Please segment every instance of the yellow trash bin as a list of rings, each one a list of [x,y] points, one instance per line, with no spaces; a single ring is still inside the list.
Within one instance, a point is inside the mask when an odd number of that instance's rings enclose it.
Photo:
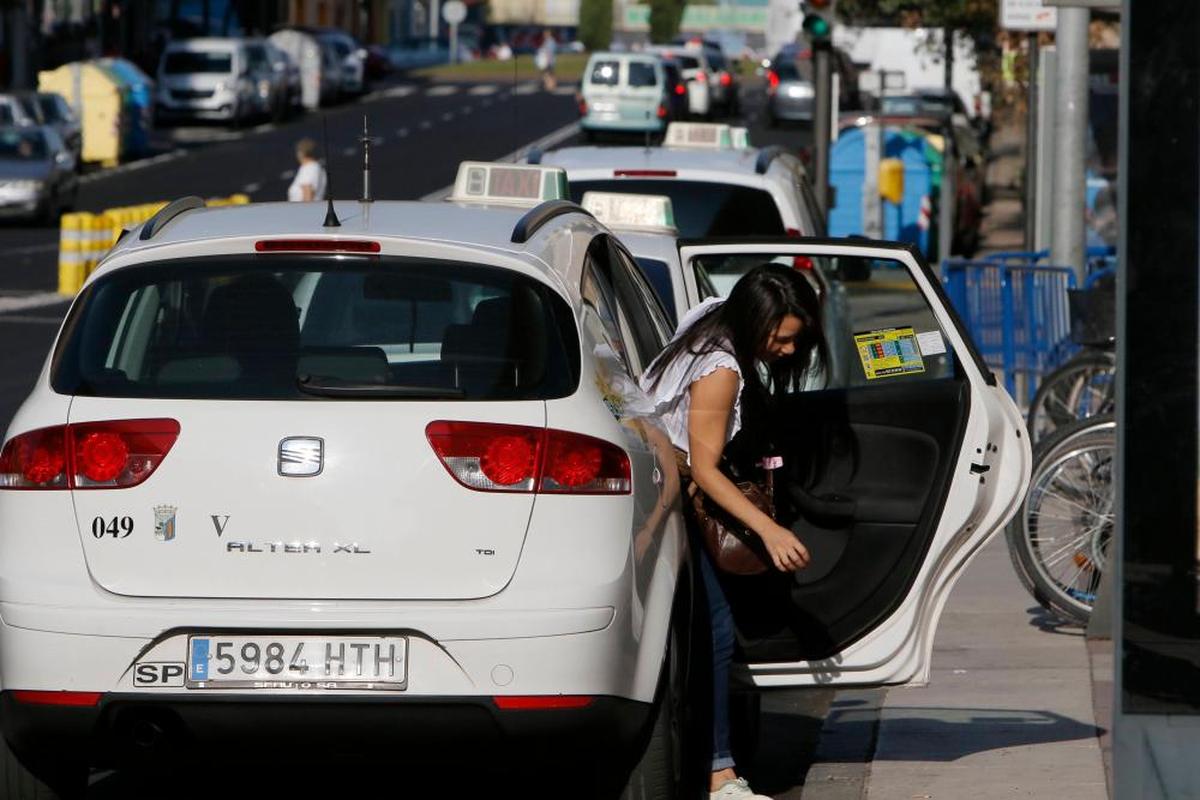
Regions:
[[[55,92],[63,96],[76,112],[82,122],[82,159],[86,162],[99,162],[106,165],[114,165],[122,160],[125,154],[123,132],[127,123],[123,116],[127,113],[123,88],[110,73],[89,62],[72,62],[54,70],[40,72],[38,78],[38,91]]]

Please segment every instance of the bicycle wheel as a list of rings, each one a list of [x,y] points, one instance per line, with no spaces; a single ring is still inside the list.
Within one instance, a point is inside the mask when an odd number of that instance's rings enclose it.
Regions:
[[[1036,449],[1029,493],[1006,531],[1011,556],[1018,576],[1040,605],[1062,618],[1082,624],[1088,621],[1103,571],[1107,570],[1115,519],[1113,472],[1115,457],[1115,421],[1110,414],[1062,426]]]
[[[1075,421],[1113,412],[1115,399],[1115,355],[1106,351],[1088,350],[1079,354],[1051,373],[1041,382],[1028,412],[1027,425],[1033,443],[1037,443],[1058,428]]]

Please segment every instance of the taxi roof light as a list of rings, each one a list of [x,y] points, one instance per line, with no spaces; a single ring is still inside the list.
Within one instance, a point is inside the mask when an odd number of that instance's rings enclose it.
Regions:
[[[613,228],[638,229],[677,233],[671,199],[663,195],[645,195],[641,194],[588,191],[583,196],[581,205],[601,222]]]
[[[664,146],[676,148],[722,150],[734,148],[730,125],[721,123],[673,122],[668,125],[664,140]]]
[[[460,164],[453,189],[448,199],[452,202],[493,205],[533,206],[547,201],[569,199],[566,170],[558,167],[529,164],[520,164],[465,161]]]

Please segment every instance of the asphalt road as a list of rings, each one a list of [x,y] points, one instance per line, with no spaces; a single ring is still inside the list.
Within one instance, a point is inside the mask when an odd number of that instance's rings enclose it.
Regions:
[[[295,166],[292,147],[301,136],[323,141],[323,120],[327,124],[331,186],[336,197],[356,197],[362,188],[358,142],[366,113],[372,139],[372,186],[375,199],[418,199],[450,184],[462,159],[498,159],[572,124],[577,118],[570,86],[548,95],[532,84],[427,84],[400,80],[378,89],[360,101],[279,125],[266,124],[236,132],[213,126],[178,128],[164,133],[162,154],[110,171],[87,173],[81,186],[77,208],[87,211],[173,198],[187,194],[214,197],[244,192],[256,201],[283,200]],[[41,370],[68,304],[52,296],[57,282],[57,229],[32,227],[0,223],[0,431],[4,431]],[[508,784],[505,774],[432,772],[373,775],[361,771],[331,772],[315,764],[311,770],[283,769],[267,764],[251,773],[223,774],[213,771],[202,780],[171,777],[169,795],[183,797],[195,786],[194,796],[281,796],[285,793],[394,787],[394,793],[458,796],[465,792],[537,793],[536,787]],[[797,800],[832,691],[775,692],[764,699],[759,748],[741,761],[756,787],[775,796]],[[780,144],[797,149],[810,144],[808,129],[769,130],[761,124],[764,96],[759,85],[744,88],[742,124],[749,125],[755,145]],[[89,796],[92,800],[164,796],[162,776],[147,781],[116,773],[94,774]],[[563,145],[578,143],[578,136],[559,136]]]

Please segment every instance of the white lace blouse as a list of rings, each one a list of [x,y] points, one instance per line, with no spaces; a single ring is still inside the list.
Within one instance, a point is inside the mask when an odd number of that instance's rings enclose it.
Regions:
[[[727,427],[725,440],[727,444],[741,428],[741,414],[740,401],[745,382],[730,343],[726,348],[699,355],[683,352],[665,367],[656,384],[644,375],[641,385],[653,404],[655,413],[660,419],[673,445],[684,451],[689,452],[688,418],[690,407],[690,385],[720,368],[730,369],[738,375],[738,390]],[[682,319],[673,339],[678,339],[690,326],[714,306],[722,302],[724,298],[710,298],[689,311]]]

